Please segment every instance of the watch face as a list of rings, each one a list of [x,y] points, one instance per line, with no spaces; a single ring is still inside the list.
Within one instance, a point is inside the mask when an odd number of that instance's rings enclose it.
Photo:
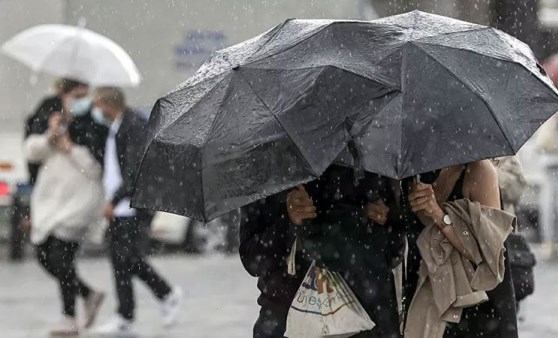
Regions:
[[[444,215],[443,220],[444,223],[448,225],[452,224],[451,220],[449,216],[450,215],[445,214],[447,215]]]

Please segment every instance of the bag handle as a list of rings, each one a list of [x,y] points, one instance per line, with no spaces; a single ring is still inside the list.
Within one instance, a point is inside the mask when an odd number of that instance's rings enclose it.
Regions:
[[[296,275],[296,261],[295,263],[296,252],[297,246],[296,248],[297,241],[296,237],[295,239],[288,257],[287,258],[287,269],[288,275],[292,276]]]

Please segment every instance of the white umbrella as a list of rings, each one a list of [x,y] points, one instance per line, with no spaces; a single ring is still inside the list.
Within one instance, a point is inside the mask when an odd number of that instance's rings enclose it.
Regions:
[[[69,78],[85,82],[94,86],[137,86],[140,82],[141,78],[136,66],[128,54],[116,43],[104,36],[82,27],[53,24],[32,27],[16,35],[2,45],[2,52],[16,60],[26,65],[36,72],[44,72],[55,76]]]

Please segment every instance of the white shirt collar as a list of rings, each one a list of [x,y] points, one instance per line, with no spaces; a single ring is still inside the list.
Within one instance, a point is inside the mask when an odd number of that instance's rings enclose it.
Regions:
[[[122,124],[123,118],[124,113],[120,113],[116,119],[111,123],[110,129],[111,133],[116,134],[120,128],[121,124]]]

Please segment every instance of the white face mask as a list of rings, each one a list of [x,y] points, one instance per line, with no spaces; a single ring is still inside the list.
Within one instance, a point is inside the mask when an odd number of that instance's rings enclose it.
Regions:
[[[105,117],[102,110],[99,108],[100,107],[94,106],[91,111],[91,115],[93,120],[97,123],[103,125],[109,126],[110,124],[108,120]]]
[[[85,115],[88,111],[90,107],[92,102],[90,98],[86,97],[82,97],[84,98],[79,98],[73,99],[70,111],[75,116],[81,116]]]

